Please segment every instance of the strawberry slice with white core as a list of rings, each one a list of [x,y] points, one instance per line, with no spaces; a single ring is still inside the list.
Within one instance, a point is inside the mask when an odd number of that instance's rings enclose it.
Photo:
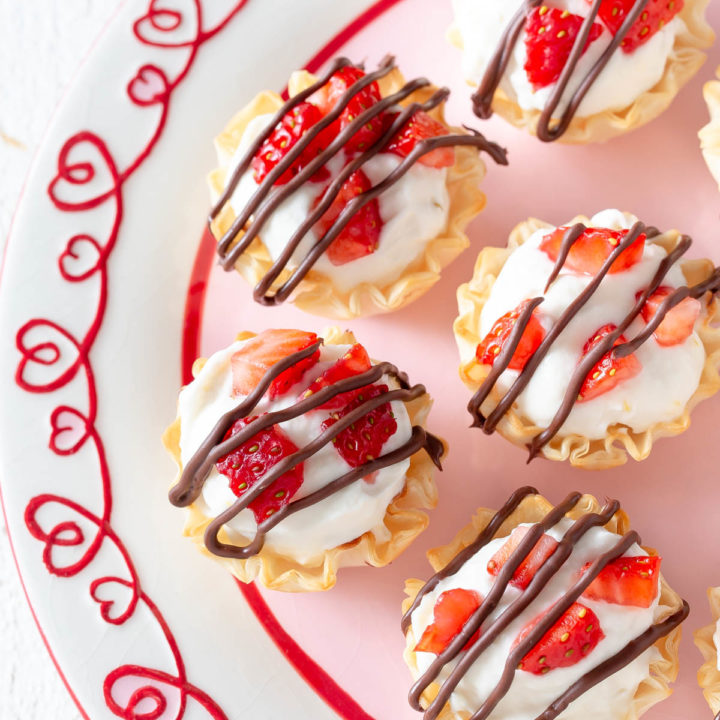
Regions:
[[[538,675],[546,674],[554,669],[572,666],[588,655],[605,636],[598,619],[591,609],[579,603],[574,603],[546,633],[539,641],[525,656],[519,664],[518,669]],[[513,647],[518,646],[547,614],[546,612],[529,623],[520,633],[514,643]]]
[[[702,307],[700,301],[694,298],[688,297],[669,310],[653,334],[657,343],[662,346],[671,346],[683,343],[693,332],[695,323],[700,314]],[[641,311],[641,316],[647,324],[652,320],[663,301],[675,291],[672,287],[660,286],[647,300]],[[642,293],[637,293],[638,298]]]
[[[270,368],[279,361],[314,344],[318,339],[316,334],[298,330],[268,329],[245,342],[242,348],[232,355],[231,362],[233,381],[233,397],[246,396],[250,394]],[[317,363],[320,354],[319,349],[309,357],[294,364],[272,381],[268,393],[268,398],[274,399],[284,394],[296,383],[300,380],[305,372]]]
[[[631,53],[649,40],[684,8],[684,0],[649,0],[642,13],[634,23],[620,45],[621,49],[626,53]],[[599,10],[598,15],[613,36],[617,35],[623,23],[636,4],[636,0],[602,0]],[[589,4],[595,0],[587,0]]]
[[[558,80],[567,62],[584,20],[582,16],[573,14],[568,11],[543,5],[532,9],[528,14],[525,31],[526,61],[524,67],[528,78],[535,91],[552,84]],[[593,22],[583,53],[602,34],[602,26]]]
[[[583,593],[583,597],[593,600],[622,605],[646,608],[650,607],[657,596],[659,584],[661,558],[656,556],[640,556],[636,557],[621,557],[611,562],[604,568]],[[590,566],[589,562],[583,569],[583,574]]]
[[[480,606],[482,599],[476,591],[459,588],[454,588],[440,594],[434,607],[433,614],[433,622],[427,626],[415,648],[415,652],[426,652],[440,654],[462,630],[467,621]],[[464,650],[474,643],[479,636],[479,629],[465,645]]]
[[[544,533],[527,556],[518,567],[510,581],[511,585],[523,590],[529,585],[536,573],[553,553],[558,544],[557,540]],[[507,540],[493,556],[487,564],[487,572],[494,576],[498,575],[510,557],[531,528],[527,526],[520,526],[515,529]]]
[[[371,369],[372,365],[366,350],[361,344],[356,343],[339,359],[312,383],[302,396],[306,398],[326,387],[332,386],[341,381],[361,374]],[[341,409],[362,393],[363,388],[358,389],[338,394],[319,406],[320,409]]]

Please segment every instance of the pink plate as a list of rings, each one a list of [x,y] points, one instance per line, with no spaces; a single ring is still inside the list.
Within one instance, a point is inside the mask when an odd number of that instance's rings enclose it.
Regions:
[[[696,132],[707,118],[699,89],[720,62],[719,50],[662,119],[606,146],[582,148],[544,145],[495,119],[481,124],[471,116],[467,88],[459,76],[459,54],[442,37],[450,19],[450,2],[403,0],[286,3],[282,0],[127,0],[58,112],[29,179],[7,250],[0,299],[0,328],[16,345],[0,356],[0,449],[4,507],[21,576],[45,642],[84,716],[92,718],[303,718],[400,719],[420,717],[405,702],[410,676],[403,662],[399,620],[404,578],[428,576],[425,549],[448,541],[478,505],[496,507],[519,485],[533,483],[554,501],[575,489],[620,498],[646,543],[661,549],[666,577],[690,602],[693,612],[684,627],[681,673],[673,697],[647,714],[648,719],[710,716],[694,677],[701,662],[690,632],[710,621],[704,589],[720,583],[716,549],[720,540],[720,517],[713,504],[720,447],[713,441],[720,416],[717,399],[699,406],[686,435],[660,442],[646,462],[592,475],[539,460],[526,467],[524,454],[498,438],[468,429],[467,392],[457,377],[457,358],[451,326],[456,313],[455,288],[469,278],[477,251],[485,244],[503,245],[512,226],[531,215],[558,223],[608,207],[621,207],[660,227],[678,227],[695,237],[694,253],[717,260],[718,192],[700,157]],[[352,329],[373,355],[397,362],[437,398],[430,422],[452,445],[440,483],[441,499],[428,531],[391,568],[343,570],[337,588],[320,595],[288,595],[238,587],[223,570],[199,556],[180,535],[182,517],[165,499],[174,470],[158,439],[173,416],[177,389],[196,354],[208,354],[227,344],[239,330],[292,325],[320,332],[328,323],[289,307],[268,310],[252,303],[250,290],[236,274],[224,274],[214,263],[210,241],[197,248],[208,203],[203,175],[213,166],[212,138],[236,110],[261,88],[282,88],[290,71],[306,64],[314,70],[338,53],[374,62],[391,50],[407,75],[422,74],[454,90],[447,112],[453,124],[470,123],[510,149],[510,168],[490,167],[484,185],[489,205],[471,227],[472,246],[424,299],[393,315],[352,322]]]

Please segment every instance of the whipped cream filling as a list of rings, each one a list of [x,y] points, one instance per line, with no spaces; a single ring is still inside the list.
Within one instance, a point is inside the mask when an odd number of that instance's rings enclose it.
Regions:
[[[314,270],[332,279],[333,284],[342,291],[348,291],[365,282],[382,287],[394,281],[423,253],[428,242],[442,233],[447,225],[450,202],[446,185],[447,168],[438,169],[415,163],[401,179],[381,194],[378,200],[382,226],[378,247],[373,253],[341,265],[333,265],[324,253],[315,263]],[[317,183],[310,181],[301,186],[276,208],[261,229],[260,236],[273,260],[277,260],[292,235],[311,212],[316,201],[332,180]],[[361,168],[373,185],[380,183],[401,163],[402,158],[393,154],[380,153],[370,160]],[[268,124],[273,115],[266,114],[256,117],[249,123],[231,160],[227,175],[228,179],[248,147]],[[259,186],[254,178],[251,168],[243,175],[229,202],[236,215],[242,211]],[[289,268],[296,268],[321,237],[311,228],[299,245],[288,264]],[[345,165],[345,153],[339,152],[326,166],[334,179]]]
[[[658,422],[670,421],[681,415],[699,383],[705,360],[705,351],[698,334],[694,332],[682,343],[667,347],[660,346],[652,337],[635,352],[643,368],[638,375],[618,384],[615,388],[590,400],[576,404],[558,434],[579,434],[592,439],[605,437],[609,426],[619,423],[641,432]],[[540,427],[547,427],[559,408],[567,387],[567,382],[576,367],[586,343],[597,330],[610,322],[618,326],[635,304],[636,293],[647,287],[666,253],[661,246],[646,241],[642,259],[628,270],[606,275],[600,286],[555,341],[514,405],[521,415]],[[539,248],[542,238],[554,229],[540,229],[510,255],[495,282],[481,314],[480,336],[484,338],[497,320],[526,299],[541,296],[545,298],[538,310],[547,330],[591,281],[591,277],[563,269],[547,293],[542,292],[555,263]],[[607,209],[591,218],[590,226],[619,230],[630,228],[636,221],[635,216]],[[675,263],[661,284],[677,287],[687,284],[679,265]],[[498,391],[506,392],[519,373],[515,370],[505,370],[497,384]],[[639,315],[624,334],[629,340],[645,328],[644,322]]]
[[[390,534],[383,522],[386,508],[403,489],[410,459],[379,470],[372,483],[361,479],[319,502],[285,518],[267,533],[265,547],[306,565],[320,559],[324,551],[355,539],[370,530],[380,542]],[[244,341],[239,341],[211,356],[193,382],[180,392],[178,411],[181,423],[181,459],[184,466],[209,434],[220,416],[238,405],[244,398],[232,396],[231,356],[243,346]],[[330,443],[304,462],[303,484],[292,500],[298,500],[325,486],[351,469]],[[348,345],[322,345],[320,359],[287,394],[271,402],[265,396],[252,414],[275,411],[292,405],[309,385],[349,349]],[[229,486],[229,480],[213,467],[196,502],[207,517],[216,517],[238,499]],[[321,434],[321,423],[331,415],[328,410],[317,410],[278,425],[299,449]],[[403,402],[390,402],[397,424],[397,430],[383,446],[383,454],[393,451],[409,440],[412,427]],[[254,536],[257,526],[252,511],[246,508],[225,526],[235,541],[241,545]],[[376,384],[385,384],[392,388],[398,387],[397,382],[387,375]]]
[[[645,43],[629,54],[617,49],[580,104],[576,116],[585,117],[605,111],[619,111],[628,107],[642,94],[657,84],[663,76],[667,62],[671,55],[676,36],[686,29],[685,23],[677,16]],[[479,84],[506,28],[524,0],[453,0],[455,24],[461,36],[464,49],[462,67],[464,77],[473,84]],[[525,110],[542,110],[555,88],[555,83],[535,91],[527,77],[524,66],[527,59],[524,30],[520,36],[500,85],[507,96]],[[603,27],[602,34],[592,43],[581,57],[556,112],[557,117],[561,114],[571,96],[614,38],[598,16],[595,21]],[[549,0],[546,4],[585,17],[589,14],[590,4],[587,0]]]
[[[489,720],[526,720],[537,717],[559,696],[586,673],[621,650],[633,638],[641,634],[652,625],[659,595],[649,608],[629,607],[581,598],[580,602],[592,610],[597,616],[605,636],[589,654],[572,666],[554,669],[543,676],[517,670],[509,691],[489,716]],[[487,698],[499,681],[515,640],[524,627],[560,599],[574,582],[585,563],[593,561],[617,543],[619,537],[603,528],[592,528],[576,545],[571,555],[541,593],[518,618],[501,633],[470,668],[451,696],[450,703],[453,711],[474,713]],[[637,687],[648,676],[648,668],[658,651],[650,648],[631,663],[582,695],[558,716],[559,720],[624,720]],[[417,640],[433,619],[433,609],[440,593],[455,588],[475,590],[482,598],[488,595],[495,580],[487,571],[487,563],[508,538],[495,539],[479,551],[455,574],[441,581],[436,588],[425,596],[412,616],[413,635]],[[483,626],[488,627],[523,591],[509,585],[498,605]],[[571,526],[573,521],[565,518],[547,533],[559,541]],[[436,655],[419,651],[416,655],[419,672],[425,672]],[[631,557],[648,555],[635,543],[625,555]],[[454,661],[441,672],[440,681],[445,680],[454,666]]]

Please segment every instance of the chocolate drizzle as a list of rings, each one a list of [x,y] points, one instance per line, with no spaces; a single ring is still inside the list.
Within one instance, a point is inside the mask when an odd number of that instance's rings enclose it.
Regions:
[[[478,639],[463,653],[463,648],[496,608],[516,570],[530,553],[543,534],[574,508],[582,497],[580,493],[571,493],[561,504],[554,508],[539,522],[533,525],[503,566],[488,594],[457,636],[435,659],[413,686],[409,694],[409,702],[414,709],[422,711],[421,695],[438,677],[446,663],[458,660],[441,686],[437,695],[424,711],[424,720],[435,720],[469,669],[492,643],[539,595],[570,556],[575,546],[591,528],[605,526],[620,508],[618,501],[609,500],[599,513],[588,513],[575,520],[551,555],[536,573],[527,587],[497,618],[484,627]],[[633,544],[641,542],[637,532],[631,531],[620,537],[611,549],[597,557],[587,570],[550,609],[512,650],[507,659],[499,682],[469,720],[483,720],[488,717],[510,689],[518,664],[570,607],[609,563],[625,554]],[[623,668],[687,617],[690,607],[684,602],[680,609],[632,640],[620,651],[584,675],[553,702],[536,720],[553,720],[575,699],[606,678]],[[403,633],[410,627],[412,614],[418,607],[423,597],[436,588],[441,580],[454,574],[481,548],[489,543],[503,524],[526,497],[537,494],[537,489],[525,487],[515,492],[475,540],[425,584],[402,619]]]
[[[507,165],[506,151],[474,130],[468,129],[468,134],[454,134],[422,140],[381,182],[351,200],[332,225],[294,269],[289,267],[292,256],[304,238],[336,199],[344,182],[373,157],[384,150],[391,140],[417,111],[428,111],[440,105],[449,95],[449,88],[440,88],[424,103],[413,102],[401,110],[391,125],[379,139],[348,163],[331,183],[319,203],[290,237],[284,250],[254,290],[254,299],[264,305],[276,305],[285,301],[333,241],[364,206],[381,195],[403,177],[422,156],[437,148],[455,146],[472,146],[488,153],[497,164]],[[430,85],[429,79],[419,78],[408,82],[399,91],[382,99],[360,114],[339,133],[329,146],[285,184],[275,187],[274,183],[298,159],[300,155],[323,130],[337,120],[356,94],[373,82],[385,76],[395,68],[394,58],[388,56],[380,64],[377,70],[362,77],[347,89],[331,112],[309,129],[280,162],[264,179],[229,229],[218,242],[217,251],[224,270],[231,270],[235,263],[248,248],[277,207],[341,151],[358,130],[385,111],[406,99],[415,92]],[[337,58],[315,84],[287,100],[248,149],[234,170],[223,193],[209,216],[210,225],[230,200],[242,177],[248,170],[253,158],[285,114],[326,84],[336,71],[353,64],[346,58]],[[275,281],[287,270],[291,273],[278,288]]]
[[[659,230],[637,221],[610,254],[591,281],[566,309],[551,328],[510,387],[486,418],[480,408],[491,393],[501,375],[508,367],[535,308],[543,302],[543,297],[533,298],[520,314],[506,343],[495,360],[489,373],[468,404],[468,410],[473,417],[472,426],[481,428],[486,434],[491,434],[528,384],[555,341],[595,292],[617,258],[644,233],[649,240],[659,235]],[[646,301],[659,287],[670,269],[690,247],[692,240],[683,234],[673,250],[664,257],[648,287],[638,297],[634,306],[614,331],[607,334],[582,357],[570,378],[560,406],[548,427],[533,438],[528,445],[529,463],[557,433],[572,411],[586,377],[606,353],[611,352],[618,358],[634,353],[649,338],[671,309],[687,297],[699,299],[707,293],[716,293],[720,288],[720,268],[716,268],[707,280],[691,287],[683,286],[675,290],[662,301],[652,319],[643,330],[630,340],[618,345],[614,344],[640,313]],[[566,230],[558,255],[545,289],[545,293],[558,276],[573,245],[587,228],[579,222]]]
[[[424,385],[410,385],[407,376],[390,363],[379,363],[364,373],[341,380],[281,410],[260,415],[228,439],[223,439],[235,422],[252,414],[275,378],[295,364],[314,354],[324,342],[320,339],[309,347],[285,358],[271,367],[254,390],[237,406],[223,415],[183,469],[179,480],[169,493],[171,503],[179,507],[188,506],[200,496],[204,484],[215,463],[222,457],[231,452],[265,428],[293,419],[319,407],[338,395],[375,383],[385,375],[393,376],[400,387],[380,394],[367,400],[341,418],[301,449],[277,462],[260,480],[210,523],[205,534],[205,545],[211,553],[224,557],[246,559],[261,552],[268,531],[286,517],[321,501],[368,474],[397,463],[424,449],[439,469],[444,451],[442,441],[419,426],[414,426],[409,439],[398,448],[351,470],[310,495],[292,502],[258,524],[255,536],[246,547],[221,542],[218,536],[222,527],[233,519],[277,479],[319,451],[345,429],[377,407],[393,401],[410,401],[426,393]]]
[[[555,125],[551,127],[551,122],[575,71],[585,48],[594,22],[603,0],[594,0],[575,40],[571,53],[539,118],[536,131],[538,139],[547,142],[554,141],[565,133],[585,96],[644,10],[649,0],[636,0],[632,9],[610,43],[582,80],[569,99],[566,107]],[[483,120],[492,116],[492,100],[506,70],[530,11],[542,4],[545,0],[525,0],[505,29],[476,92],[472,97],[474,113]]]

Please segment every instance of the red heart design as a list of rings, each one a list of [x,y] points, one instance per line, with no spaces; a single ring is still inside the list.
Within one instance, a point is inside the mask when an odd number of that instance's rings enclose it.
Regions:
[[[83,281],[96,272],[104,259],[102,253],[102,248],[94,238],[85,234],[78,234],[69,239],[65,249],[59,258],[59,265],[61,273],[66,280],[73,282]]]
[[[49,444],[52,451],[59,455],[70,455],[78,452],[89,436],[90,432],[89,422],[87,418],[74,408],[67,406],[60,406],[55,409],[51,416],[51,432]]]
[[[161,69],[154,65],[144,65],[138,71],[134,78],[128,83],[127,92],[132,101],[136,104],[142,106],[147,106],[158,103],[165,103],[169,95],[169,83],[167,77]]]
[[[100,605],[100,613],[103,619],[110,624],[121,625],[131,617],[135,609],[139,599],[137,588],[135,584],[121,578],[108,576],[94,580],[90,586],[90,592],[92,599]],[[118,614],[111,614],[115,605],[125,608]]]

